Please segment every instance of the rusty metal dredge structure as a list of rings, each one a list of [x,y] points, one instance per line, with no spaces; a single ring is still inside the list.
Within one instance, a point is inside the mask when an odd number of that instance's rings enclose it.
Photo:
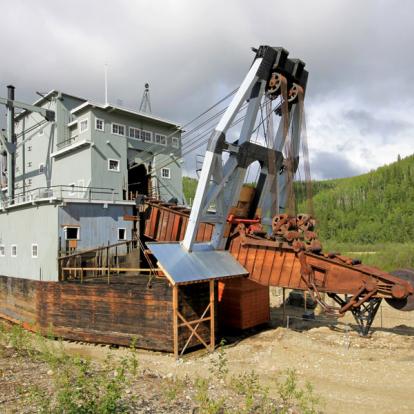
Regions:
[[[209,140],[192,210],[187,218],[171,206],[149,200],[145,236],[164,243],[148,243],[150,249],[167,275],[173,279],[185,273],[184,263],[192,263],[192,279],[235,276],[234,269],[223,269],[221,274],[212,264],[215,252],[227,252],[228,263],[235,259],[242,265],[249,279],[259,284],[308,291],[312,297],[327,313],[342,316],[348,311],[352,312],[363,336],[368,333],[382,298],[399,310],[414,310],[414,274],[409,271],[401,271],[393,275],[362,264],[358,261],[333,253],[324,254],[314,231],[315,221],[309,214],[294,214],[293,177],[299,165],[299,149],[302,143],[306,159],[307,148],[304,133],[304,98],[308,74],[302,61],[288,58],[288,52],[281,48],[262,46],[255,50],[256,56],[247,75]],[[246,217],[237,217],[231,209],[237,204],[248,166],[258,160],[261,168],[255,194]],[[265,146],[250,141],[260,105],[266,105],[267,137]],[[248,107],[238,140],[228,143],[226,133],[228,128],[243,104]],[[279,117],[279,127],[273,137],[273,116]],[[326,293],[338,306],[329,305],[324,298]],[[160,214],[160,206],[170,212]],[[164,229],[160,233],[154,229]]]

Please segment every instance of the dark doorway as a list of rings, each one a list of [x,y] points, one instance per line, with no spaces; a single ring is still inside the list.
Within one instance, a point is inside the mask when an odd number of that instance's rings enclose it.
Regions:
[[[147,170],[144,164],[134,164],[129,167],[128,173],[128,193],[129,199],[134,199],[137,194],[149,195],[149,175],[147,175]]]

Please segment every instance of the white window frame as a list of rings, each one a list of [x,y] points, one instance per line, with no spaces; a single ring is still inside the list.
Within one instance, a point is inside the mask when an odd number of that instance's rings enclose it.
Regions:
[[[64,232],[65,240],[80,240],[80,226],[70,225],[66,225],[68,226],[64,226]],[[77,229],[77,238],[72,238],[68,239],[67,236],[67,230],[68,228],[73,229]]]
[[[165,168],[165,167],[161,169],[161,178],[166,179],[171,179],[171,169],[169,168]],[[164,172],[168,172],[168,176],[164,176]]]
[[[11,257],[15,258],[16,256],[17,258],[17,244],[13,244],[9,247],[11,247],[10,251],[11,253]],[[15,249],[14,255],[13,253],[13,249]]]
[[[123,124],[113,123],[111,123],[111,132],[113,135],[124,136],[125,136],[126,128],[127,127]],[[114,126],[121,127],[124,129],[124,133],[122,134],[115,132],[114,131]]]
[[[38,258],[38,245],[37,243],[33,243],[31,246],[31,257],[34,258]],[[36,254],[34,254],[34,247],[36,250]]]
[[[156,133],[154,137],[154,141],[155,143],[163,146],[167,146],[167,139],[166,135]],[[164,143],[161,142],[162,138],[164,141]]]
[[[5,246],[6,245],[2,244],[0,246],[0,257],[5,257]]]
[[[45,167],[44,163],[40,163],[39,166],[39,174],[41,174],[45,172]]]
[[[137,140],[141,139],[141,129],[134,127],[129,127],[129,138],[133,139],[137,139]],[[139,138],[138,136],[138,139],[135,135],[136,131],[138,131]],[[131,136],[131,131],[135,131],[134,132],[133,136]]]
[[[95,117],[95,130],[103,132],[105,131],[105,123],[104,119],[99,118]],[[102,129],[100,128],[98,128],[98,122],[102,122]]]
[[[179,148],[179,138],[177,137],[172,137],[172,147],[177,148]]]
[[[79,134],[83,133],[88,131],[89,127],[89,120],[86,118],[82,119],[78,121]],[[84,129],[82,129],[82,123],[86,123],[86,128]]]
[[[118,241],[123,241],[127,240],[127,234],[126,229],[125,227],[121,227],[117,229],[117,233]],[[120,230],[123,230],[124,232],[124,238],[120,238],[120,233],[119,235]]]
[[[114,159],[108,159],[108,171],[115,172],[120,172],[120,160]],[[111,169],[110,166],[111,161],[114,161],[118,163],[118,168],[116,169]]]
[[[141,140],[144,142],[148,143],[152,143],[153,141],[153,133],[151,131],[143,130],[141,132]],[[145,139],[147,138],[142,139],[142,135],[145,133],[146,135],[148,132],[150,140],[149,138],[149,140]]]

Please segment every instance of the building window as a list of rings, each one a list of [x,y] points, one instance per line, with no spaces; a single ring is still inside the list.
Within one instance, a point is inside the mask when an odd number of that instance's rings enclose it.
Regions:
[[[27,149],[27,151],[32,151],[32,146],[28,146]]]
[[[27,167],[31,167],[32,166],[32,162],[29,161],[27,164]]]
[[[32,258],[38,258],[38,244],[32,244],[31,254]]]
[[[125,126],[120,124],[112,123],[112,134],[123,136],[125,135]]]
[[[42,127],[39,131],[39,136],[45,135],[44,134],[44,130]]]
[[[141,133],[140,129],[131,127],[129,129],[129,137],[131,138],[140,139],[141,135]]]
[[[120,164],[119,160],[109,159],[108,160],[108,170],[110,171],[114,171],[119,172],[120,170]]]
[[[172,147],[177,148],[179,148],[179,138],[177,137],[172,137]]]
[[[0,245],[0,257],[5,257],[5,247],[4,245]]]
[[[33,179],[29,178],[26,183],[27,186],[31,186],[32,182],[32,180]]]
[[[42,173],[44,173],[45,169],[45,167],[43,163],[42,162],[39,166],[39,171],[40,175]]]
[[[171,177],[171,175],[170,168],[162,168],[161,171],[161,177],[164,178],[170,179]]]
[[[88,129],[88,120],[86,119],[79,121],[79,129],[80,133],[86,132]]]
[[[159,134],[155,134],[155,143],[166,146],[166,136],[164,135]]]
[[[17,257],[17,245],[11,245],[11,257]]]
[[[141,139],[146,142],[152,142],[152,133],[148,131],[143,131],[145,130],[141,131]]]
[[[68,240],[79,240],[80,227],[76,227],[66,226],[64,229],[65,235],[65,239]]]
[[[99,131],[104,131],[104,121],[103,119],[95,118],[95,129]]]
[[[126,240],[126,229],[124,228],[118,228],[118,240]]]

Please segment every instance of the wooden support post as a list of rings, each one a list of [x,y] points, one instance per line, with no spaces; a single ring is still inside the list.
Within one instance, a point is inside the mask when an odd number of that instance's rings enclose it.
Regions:
[[[173,304],[172,302],[173,309],[173,340],[174,356],[177,360],[178,358],[178,351],[179,353],[178,346],[178,314],[177,316],[178,308],[178,289],[179,289],[177,285],[173,285]]]
[[[106,250],[106,254],[107,270],[107,280],[108,278],[107,282],[109,285],[110,281],[110,276],[109,259],[109,247],[107,247]]]
[[[215,349],[215,283],[214,279],[209,281],[210,289],[210,350],[212,353]]]
[[[283,298],[282,296],[283,302],[283,325],[285,324],[286,316],[285,299],[285,288],[281,288],[283,289]]]

